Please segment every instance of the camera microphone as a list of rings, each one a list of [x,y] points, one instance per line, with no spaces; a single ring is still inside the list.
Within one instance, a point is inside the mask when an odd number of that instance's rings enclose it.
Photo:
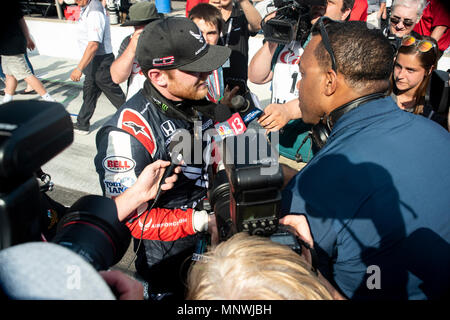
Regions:
[[[229,108],[225,105],[219,104],[215,109],[215,120],[218,122],[214,125],[216,129],[218,134],[216,137],[217,140],[221,140],[227,137],[241,134],[245,132],[247,128],[244,121],[238,112],[232,114]]]
[[[259,117],[260,117],[263,112],[262,110],[256,107],[252,107],[252,103],[247,99],[244,97],[240,95],[235,95],[231,100],[231,102],[232,108],[239,112],[242,116],[242,118],[245,124],[247,124]]]
[[[168,147],[168,152],[170,159],[168,159],[171,163],[166,169],[161,179],[160,184],[160,188],[164,182],[166,178],[173,174],[174,170],[177,166],[181,165],[183,161],[190,161],[191,150],[193,143],[191,135],[183,135],[183,133],[180,129],[171,136],[171,140]],[[188,146],[184,140],[185,136],[190,139],[187,143],[189,144]],[[180,138],[182,138],[182,142],[180,144]]]

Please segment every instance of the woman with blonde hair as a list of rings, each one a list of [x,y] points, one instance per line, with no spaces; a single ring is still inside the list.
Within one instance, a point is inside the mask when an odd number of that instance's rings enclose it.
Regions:
[[[250,236],[246,233],[238,233],[205,254],[204,258],[191,266],[188,276],[188,288],[187,299],[194,300],[331,300],[335,291],[327,281],[311,269],[311,265],[301,256],[288,247],[271,241],[270,239],[257,236]]]

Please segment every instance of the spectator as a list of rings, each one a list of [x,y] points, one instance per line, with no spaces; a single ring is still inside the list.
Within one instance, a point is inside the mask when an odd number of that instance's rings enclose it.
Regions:
[[[99,96],[103,92],[113,105],[118,109],[125,101],[125,96],[120,86],[114,83],[111,78],[110,67],[115,58],[112,51],[109,19],[101,2],[97,0],[76,0],[77,5],[81,8],[80,17],[78,22],[79,26],[78,43],[83,54],[81,59],[77,66],[72,72],[70,77],[72,81],[79,82],[83,73],[85,76],[83,87],[83,103],[79,112],[76,123],[74,123],[74,131],[80,134],[89,134],[90,120],[95,110]]]
[[[207,93],[206,79],[212,70],[219,68],[228,58],[231,50],[220,46],[211,46],[206,43],[198,27],[187,18],[172,17],[157,20],[147,25],[140,35],[136,51],[136,56],[142,71],[147,78],[142,89],[123,105],[116,113],[97,133],[97,154],[95,158],[95,164],[104,194],[109,197],[116,197],[125,189],[133,185],[145,166],[159,159],[170,159],[170,142],[174,137],[174,132],[185,132],[202,140],[202,132],[212,127],[213,123],[204,113],[196,110],[206,106],[215,107],[204,98]],[[137,255],[136,270],[150,285],[151,293],[170,293],[183,296],[183,287],[179,277],[181,266],[185,265],[185,261],[194,251],[199,232],[211,227],[209,220],[213,219],[202,208],[202,201],[207,194],[205,179],[207,175],[205,163],[191,163],[188,159],[173,188],[168,192],[163,193],[157,202],[144,203],[125,220],[135,240]],[[208,141],[201,141],[202,151],[208,147]],[[142,248],[137,246],[142,238]]]
[[[189,270],[187,284],[188,290],[186,299],[191,300],[331,300],[334,290],[326,280],[312,271],[311,265],[301,256],[288,247],[271,241],[270,239],[257,236],[250,236],[242,231],[220,244],[205,254],[203,259],[193,264]]]
[[[440,115],[434,113],[431,105],[426,103],[425,98],[433,70],[437,68],[438,54],[437,43],[435,39],[427,36],[420,36],[414,37],[410,35],[404,38],[398,51],[394,65],[392,97],[396,102],[400,109],[427,117],[439,123],[445,128],[447,128],[446,117],[444,118]]]
[[[415,25],[420,21],[424,7],[424,0],[395,0],[392,5],[391,10],[389,28],[388,33],[384,32],[387,34],[391,34],[397,37],[401,38],[412,33],[413,36],[419,35],[413,31]]]
[[[313,37],[302,55],[299,67],[302,78],[298,83],[300,106],[304,122],[313,124],[322,123],[329,129],[327,142],[306,167],[294,176],[283,191],[282,211],[290,220],[282,223],[293,226],[304,240],[318,252],[319,271],[349,299],[430,299],[443,297],[449,293],[450,245],[449,213],[450,168],[447,163],[450,156],[450,134],[432,122],[400,110],[390,97],[384,97],[389,87],[394,58],[392,47],[379,30],[368,29],[365,23],[354,21],[343,23],[323,19],[313,26]],[[411,159],[421,159],[426,154],[434,154],[425,163]]]
[[[296,88],[296,82],[300,78],[297,65],[303,50],[302,45],[298,39],[285,46],[266,41],[252,59],[249,66],[249,80],[257,84],[262,84],[272,81],[272,93],[271,104],[264,109],[264,115],[258,119],[259,124],[270,131],[277,131],[282,128],[279,139],[279,149],[281,161],[296,169],[301,169],[312,157],[314,153],[311,141],[303,143],[309,132],[311,126],[305,124],[301,119],[301,114],[298,105],[298,92]],[[342,20],[347,19],[353,6],[353,0],[329,0],[326,8],[316,6],[311,9],[319,15],[325,15],[333,19]],[[319,17],[314,14],[315,18],[311,20],[313,24]]]
[[[355,0],[354,5],[351,11],[349,19],[351,21],[362,21],[366,22],[367,21],[367,17],[368,1],[366,0]]]
[[[209,3],[209,0],[187,0],[186,2],[185,13],[186,17],[189,17],[189,14],[192,8],[196,6],[201,3]]]
[[[386,19],[386,10],[385,12],[386,4],[386,0],[368,0],[367,19],[367,21],[368,25],[373,27],[374,28],[380,29],[381,25],[381,19]]]
[[[217,7],[221,11],[222,17],[225,22],[224,30],[218,44],[231,48],[232,52],[229,61],[223,67],[225,86],[233,81],[240,83],[243,87],[247,88],[248,56],[248,41],[250,36],[254,36],[260,30],[261,16],[249,0],[238,0],[234,3],[233,0],[210,0],[210,4]],[[234,85],[229,85],[230,89],[234,89]]]
[[[0,37],[0,53],[3,72],[5,75],[5,85],[3,103],[11,101],[16,90],[18,81],[23,79],[33,89],[46,101],[55,101],[51,95],[47,91],[39,79],[34,76],[26,61],[25,55],[27,48],[33,50],[35,45],[30,35],[19,4],[13,1],[11,10],[3,10],[0,19],[3,24],[2,31]]]
[[[189,17],[200,29],[204,38],[209,45],[217,45],[221,32],[222,34],[224,23],[221,13],[218,8],[207,3],[200,3],[190,10]],[[231,99],[235,94],[239,88],[234,88],[230,91],[228,87],[224,89],[223,70],[222,66],[215,70],[209,75],[207,80],[208,86],[208,93],[206,97],[209,101],[216,103],[220,102],[226,105],[231,105]]]
[[[143,87],[144,82],[146,78],[142,73],[141,69],[135,57],[137,43],[139,36],[146,25],[152,21],[163,17],[163,14],[159,14],[154,3],[145,1],[136,3],[130,7],[129,12],[130,20],[125,22],[121,26],[134,26],[134,33],[124,38],[120,46],[117,59],[112,64],[110,69],[112,81],[118,85],[128,79],[127,86],[127,93],[126,100],[128,100]]]
[[[445,3],[439,0],[429,0],[423,12],[421,20],[418,22],[414,28],[414,32],[415,31],[422,35],[430,36],[438,41],[438,47],[440,51],[440,57],[445,50],[449,47],[450,43],[450,32],[449,28],[450,24],[450,10],[447,2]]]

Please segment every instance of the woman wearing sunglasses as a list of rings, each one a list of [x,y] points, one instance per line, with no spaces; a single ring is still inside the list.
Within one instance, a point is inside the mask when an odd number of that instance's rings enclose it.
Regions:
[[[425,4],[425,0],[395,0],[392,5],[392,8],[390,16],[389,30],[389,34],[394,35],[401,38],[407,35],[411,34],[414,36],[419,34],[413,31],[416,24],[420,21]]]
[[[412,36],[410,35],[403,38],[396,57],[394,65],[392,93],[392,97],[400,108],[406,111],[425,116],[446,126],[445,122],[432,112],[431,106],[425,103],[425,97],[432,73],[436,67],[438,59],[438,52],[436,39],[426,36]]]

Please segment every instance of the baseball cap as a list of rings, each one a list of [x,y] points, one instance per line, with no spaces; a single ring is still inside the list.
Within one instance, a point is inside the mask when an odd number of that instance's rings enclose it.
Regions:
[[[137,60],[143,70],[156,69],[168,70],[169,69],[177,69],[190,72],[209,72],[217,69],[225,63],[232,51],[228,47],[212,45],[207,44],[200,30],[194,22],[187,18],[181,17],[167,17],[152,22],[145,27],[139,38],[136,53]]]
[[[123,23],[121,26],[138,26],[145,25],[154,20],[165,17],[162,13],[158,13],[155,4],[152,2],[145,1],[143,2],[138,2],[132,5],[129,9],[129,16],[130,20]]]

